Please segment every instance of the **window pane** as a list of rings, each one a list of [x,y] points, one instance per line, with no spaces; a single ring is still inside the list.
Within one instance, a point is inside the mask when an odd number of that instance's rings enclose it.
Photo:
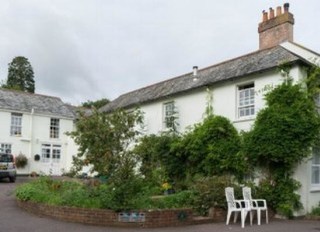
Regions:
[[[165,128],[172,128],[174,127],[175,119],[175,115],[174,117],[175,112],[174,108],[175,110],[174,102],[170,102],[165,104],[164,105],[164,124]]]
[[[312,167],[312,182],[310,183],[315,184],[320,184],[320,167]]]
[[[17,136],[17,135],[21,135],[22,123],[22,114],[14,113],[12,113],[11,116],[11,120],[10,135]]]
[[[53,118],[51,118],[50,125],[50,138],[59,138],[59,119]]]
[[[238,88],[238,117],[243,117],[247,116],[254,115],[255,112],[254,107],[254,84],[248,84],[250,85],[240,86]]]

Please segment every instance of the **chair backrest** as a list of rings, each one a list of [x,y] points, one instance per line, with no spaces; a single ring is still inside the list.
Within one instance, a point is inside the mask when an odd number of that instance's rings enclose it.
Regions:
[[[228,206],[228,208],[236,208],[236,205],[234,195],[234,189],[232,187],[229,187],[225,188],[225,194]]]
[[[253,202],[252,203],[251,188],[249,187],[244,187],[242,188],[243,198],[244,200],[248,200],[251,206],[252,206]]]

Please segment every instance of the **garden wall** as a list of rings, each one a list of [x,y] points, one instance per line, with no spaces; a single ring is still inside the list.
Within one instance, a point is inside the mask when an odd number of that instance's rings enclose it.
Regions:
[[[49,205],[37,203],[16,200],[19,207],[24,209],[29,212],[41,216],[45,216],[66,221],[82,223],[94,225],[112,226],[135,227],[156,227],[175,226],[197,224],[207,222],[213,222],[212,218],[206,218],[202,220],[193,218],[193,213],[191,209],[178,209],[156,210],[146,210],[121,213],[118,213],[111,210],[99,209],[92,209]]]

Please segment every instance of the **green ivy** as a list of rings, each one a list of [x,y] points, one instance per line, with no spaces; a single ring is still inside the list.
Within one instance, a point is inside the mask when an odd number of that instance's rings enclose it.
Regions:
[[[300,197],[296,192],[300,187],[300,183],[292,178],[294,168],[307,157],[311,155],[311,147],[314,146],[319,137],[320,125],[320,119],[314,102],[315,84],[309,78],[306,83],[294,84],[292,80],[287,76],[285,82],[275,88],[265,96],[266,102],[266,108],[259,111],[252,130],[244,134],[243,139],[244,142],[243,151],[247,158],[250,166],[255,170],[259,169],[264,172],[265,178],[261,180],[260,189],[262,197],[268,200],[268,205],[272,207],[275,211],[285,216],[292,217],[294,211],[299,209],[303,206],[300,201]]]

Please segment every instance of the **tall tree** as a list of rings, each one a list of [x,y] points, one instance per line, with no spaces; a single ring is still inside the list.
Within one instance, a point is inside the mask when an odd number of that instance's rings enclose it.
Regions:
[[[22,56],[18,56],[13,59],[11,63],[9,63],[8,74],[7,83],[1,86],[4,88],[20,90],[26,92],[34,93],[35,89],[34,73],[31,65],[27,58],[26,58]]]

